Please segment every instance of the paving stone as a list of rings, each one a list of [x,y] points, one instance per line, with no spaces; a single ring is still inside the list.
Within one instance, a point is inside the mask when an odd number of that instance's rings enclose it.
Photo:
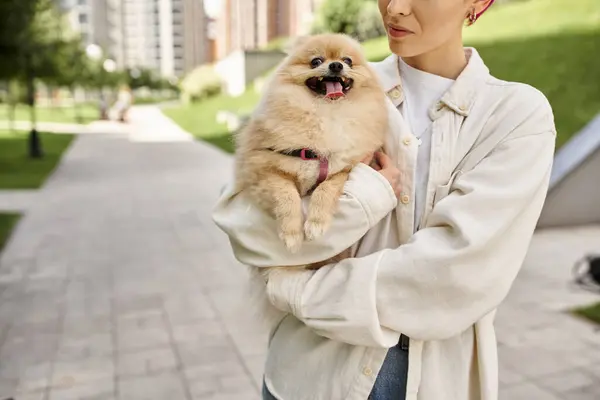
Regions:
[[[242,396],[245,394],[257,395],[258,390],[251,381],[251,380],[245,372],[234,373],[232,372],[228,373],[224,370],[207,372],[204,376],[199,376],[198,371],[192,369],[187,372],[189,376],[191,370],[194,377],[189,384],[191,392],[193,398],[214,398],[240,396],[237,398],[247,398]]]
[[[57,361],[54,366],[54,371],[51,385],[56,388],[68,388],[101,380],[107,380],[113,377],[115,373],[114,363],[112,357],[96,357],[87,359],[72,361]]]
[[[112,331],[112,320],[110,316],[101,316],[88,315],[80,317],[74,316],[65,319],[63,322],[62,332],[64,336],[75,338],[81,337],[85,338],[92,335],[105,334],[110,334]]]
[[[164,348],[151,349],[129,353],[123,353],[119,355],[117,366],[117,373],[120,377],[139,376],[152,375],[159,372],[170,371],[177,369],[177,360],[175,355],[169,346]]]
[[[129,296],[124,298],[121,298],[116,301],[117,313],[120,315],[124,315],[141,311],[150,310],[161,310],[163,305],[163,297],[158,294],[153,294],[155,295],[138,296],[133,297]]]
[[[146,311],[129,314],[125,317],[118,318],[118,327],[117,334],[119,351],[137,350],[147,348],[152,348],[169,345],[170,341],[167,326],[165,325],[164,318],[161,312],[157,311]]]
[[[18,379],[9,379],[1,378],[0,376],[0,398],[5,399],[3,398],[8,398],[12,397],[15,393],[18,386]]]
[[[50,362],[45,362],[29,366],[20,374],[18,387],[17,388],[17,393],[43,392],[48,385],[52,366]]]
[[[536,399],[545,400],[561,400],[560,397],[555,396],[554,394],[548,391],[544,390],[532,383],[522,383],[517,385],[506,388],[500,390],[499,396],[499,400],[538,400]]]
[[[6,212],[24,212],[33,205],[37,198],[38,190],[0,190],[0,210]]]
[[[549,389],[556,393],[560,394],[564,396],[568,393],[578,391],[594,385],[595,381],[589,374],[587,374],[582,370],[572,370],[539,378],[535,382],[538,386]]]
[[[45,393],[47,392],[44,390],[39,390],[35,391],[31,391],[27,392],[17,391],[15,395],[15,399],[18,400],[45,400],[46,398]]]
[[[130,400],[152,400],[161,399],[186,400],[186,391],[182,383],[181,377],[176,372],[169,372],[155,375],[131,378],[127,378],[119,380],[119,392],[120,398]]]
[[[595,400],[600,398],[600,388],[597,382],[587,386],[581,387],[568,391],[563,394],[564,399],[573,400]]]
[[[165,303],[165,309],[168,317],[172,325],[199,320],[213,319],[216,318],[216,314],[206,296],[196,290],[196,293],[192,294],[188,294],[172,295],[168,297]]]
[[[102,357],[108,357],[112,356],[114,349],[113,350],[112,335],[109,333],[90,333],[87,335],[82,335],[72,336],[64,335],[58,347],[55,359],[59,361],[69,361],[84,360],[89,358]]]
[[[115,394],[114,379],[101,379],[85,384],[80,384],[62,388],[51,388],[49,398],[51,400],[116,400]]]

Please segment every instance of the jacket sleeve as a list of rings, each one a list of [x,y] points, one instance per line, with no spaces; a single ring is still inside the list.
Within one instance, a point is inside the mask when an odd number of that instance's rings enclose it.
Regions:
[[[354,167],[344,187],[344,191],[339,201],[337,210],[330,227],[322,237],[312,241],[306,241],[300,251],[295,254],[290,253],[278,236],[276,221],[267,213],[252,203],[243,192],[234,196],[231,183],[222,194],[212,214],[213,222],[228,235],[235,257],[244,264],[259,267],[304,265],[329,259],[354,245],[362,236],[395,208],[398,202],[390,184],[382,175],[370,167],[361,163]],[[308,205],[309,196],[303,199],[304,211]]]
[[[322,336],[356,345],[390,347],[397,343],[400,332],[416,340],[442,340],[459,334],[498,306],[508,292],[523,262],[546,196],[554,151],[555,131],[551,130],[533,134],[511,134],[474,168],[455,179],[452,192],[435,205],[425,227],[414,235],[408,243],[395,249],[383,250],[361,258],[351,258],[315,271],[277,271],[269,276],[267,291],[272,303],[284,311],[290,312]]]

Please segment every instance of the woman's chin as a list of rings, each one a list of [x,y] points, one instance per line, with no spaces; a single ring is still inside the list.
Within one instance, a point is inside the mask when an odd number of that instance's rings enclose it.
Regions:
[[[401,57],[406,58],[417,56],[424,53],[423,49],[419,49],[419,48],[410,44],[405,41],[399,41],[395,38],[391,37],[388,37],[390,51],[394,54]]]

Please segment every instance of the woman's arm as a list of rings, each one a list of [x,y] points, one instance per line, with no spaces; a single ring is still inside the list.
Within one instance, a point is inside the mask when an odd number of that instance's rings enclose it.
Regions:
[[[384,175],[362,163],[354,167],[344,187],[344,192],[339,201],[337,211],[329,228],[323,236],[315,240],[305,242],[299,252],[291,254],[278,236],[278,231],[275,220],[269,215],[250,201],[243,192],[233,197],[231,184],[222,195],[213,213],[213,219],[217,226],[228,235],[236,258],[246,265],[262,267],[304,265],[322,261],[339,254],[353,245],[369,230],[396,207],[397,199],[394,190]],[[306,211],[310,198],[303,198],[303,205]]]
[[[269,277],[267,288],[271,300],[278,308],[292,313],[322,336],[357,345],[389,347],[397,343],[399,332],[418,340],[442,340],[462,332],[483,316],[497,307],[506,295],[522,264],[545,199],[553,158],[555,135],[554,126],[529,124],[512,133],[476,167],[457,178],[452,193],[435,205],[425,228],[416,233],[410,242],[396,249],[384,250],[362,258],[349,259],[314,271],[275,271]]]

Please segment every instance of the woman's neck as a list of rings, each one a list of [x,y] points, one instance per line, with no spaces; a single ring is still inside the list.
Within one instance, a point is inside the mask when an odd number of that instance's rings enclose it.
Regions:
[[[401,57],[405,62],[412,67],[422,71],[455,80],[460,74],[466,66],[468,61],[462,45],[462,40],[456,44],[447,43],[429,52],[412,57]]]

